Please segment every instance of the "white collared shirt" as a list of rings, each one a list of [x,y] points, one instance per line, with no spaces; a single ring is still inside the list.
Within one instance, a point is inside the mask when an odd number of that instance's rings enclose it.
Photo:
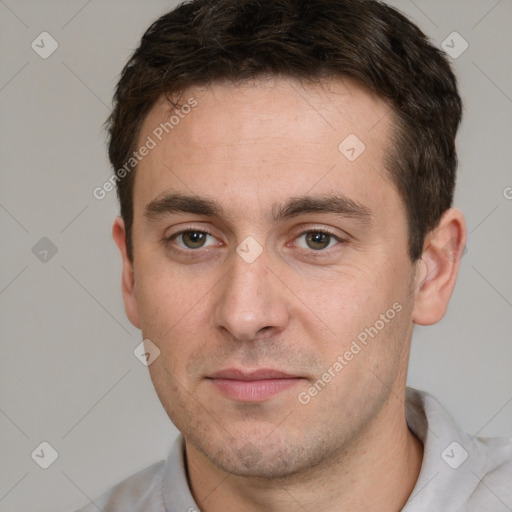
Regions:
[[[424,443],[424,456],[418,480],[402,512],[512,512],[512,438],[475,438],[463,432],[435,398],[427,393],[407,388],[406,401],[406,415],[409,428]],[[118,484],[103,495],[77,512],[175,512],[201,512],[193,498],[188,485],[184,460],[184,440],[180,435],[173,444],[166,461],[161,461],[135,474]]]

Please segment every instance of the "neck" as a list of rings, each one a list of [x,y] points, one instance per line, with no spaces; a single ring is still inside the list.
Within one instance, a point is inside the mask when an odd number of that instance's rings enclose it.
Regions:
[[[314,468],[278,479],[244,477],[226,473],[215,466],[191,445],[186,443],[187,464],[191,489],[195,499],[201,510],[205,512],[233,512],[241,510],[249,512],[286,512],[291,509],[317,510],[343,512],[357,509],[396,512],[402,509],[411,493],[418,477],[423,455],[423,445],[407,427],[404,400],[392,395],[388,401],[365,431],[360,433],[351,443]]]

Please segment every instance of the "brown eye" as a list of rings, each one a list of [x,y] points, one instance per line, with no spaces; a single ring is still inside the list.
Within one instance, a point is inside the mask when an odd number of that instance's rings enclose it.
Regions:
[[[305,239],[307,246],[311,249],[316,250],[320,250],[324,249],[328,247],[331,241],[331,235],[323,232],[309,232],[305,234]]]
[[[200,231],[188,231],[181,233],[178,237],[186,248],[193,249],[197,249],[203,247],[207,239],[208,233]]]

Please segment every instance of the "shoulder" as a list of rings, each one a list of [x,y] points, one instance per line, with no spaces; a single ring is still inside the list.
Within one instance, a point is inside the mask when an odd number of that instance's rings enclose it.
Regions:
[[[188,486],[186,472],[184,438],[179,434],[171,446],[166,460],[162,460],[136,473],[117,484],[99,498],[91,502],[77,512],[136,512],[163,512],[197,510],[197,506],[194,501]]]
[[[477,438],[476,444],[479,459],[479,463],[473,472],[475,483],[473,491],[467,502],[467,510],[473,512],[484,510],[488,510],[489,504],[493,504],[493,512],[508,511],[512,510],[512,438]]]
[[[130,476],[116,485],[100,497],[76,512],[96,512],[101,509],[104,512],[165,512],[162,490],[162,476],[166,462],[162,460]]]
[[[489,438],[480,438],[469,435],[460,428],[451,416],[436,399],[427,393],[408,388],[407,393],[407,418],[409,427],[424,444],[424,456],[419,478],[404,511],[413,512],[440,510],[447,512],[510,512],[512,508],[512,439],[503,437]]]

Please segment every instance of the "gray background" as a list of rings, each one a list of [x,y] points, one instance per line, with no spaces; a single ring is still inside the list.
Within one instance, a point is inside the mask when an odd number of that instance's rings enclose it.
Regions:
[[[27,1],[0,0],[1,68],[0,72],[1,150],[0,220],[2,231],[0,294],[1,328],[0,409],[0,511],[61,512],[77,509],[124,477],[164,457],[176,433],[155,395],[146,369],[131,351],[140,343],[141,335],[125,318],[120,289],[120,259],[109,232],[117,209],[114,192],[100,202],[91,193],[110,176],[103,128],[117,76],[148,25],[176,3],[160,1]],[[415,20],[438,46],[455,30],[469,43],[469,47],[454,63],[465,105],[465,118],[459,139],[460,167],[456,203],[466,215],[469,230],[468,251],[463,259],[460,276],[448,315],[437,326],[415,329],[409,384],[435,394],[469,433],[487,436],[512,434],[512,310],[512,199],[511,159],[512,125],[512,0],[396,1],[390,2]],[[44,471],[29,455],[43,441],[49,442],[60,454],[54,464]],[[48,31],[60,46],[48,59],[42,59],[30,46],[42,31]],[[43,236],[50,239],[58,251],[42,262],[31,249]]]

